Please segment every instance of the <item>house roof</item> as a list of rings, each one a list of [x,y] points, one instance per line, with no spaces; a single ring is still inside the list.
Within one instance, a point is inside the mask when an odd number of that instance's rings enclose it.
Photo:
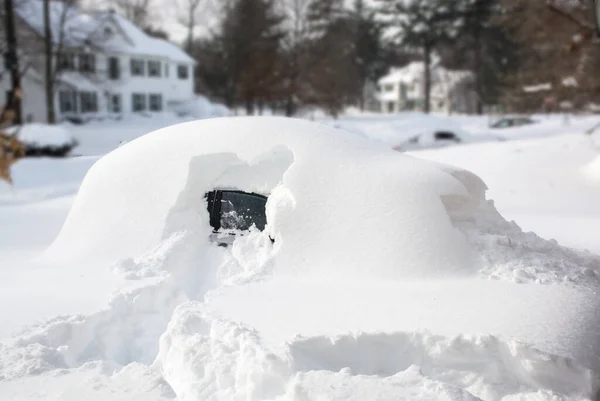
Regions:
[[[176,45],[166,40],[149,36],[130,21],[118,14],[114,13],[110,13],[113,19],[119,26],[123,32],[130,40],[132,44],[128,46],[124,50],[129,53],[158,56],[164,57],[174,61],[190,63],[195,63],[195,60],[182,49]]]
[[[377,81],[381,84],[400,83],[398,82],[408,83],[413,81],[423,75],[424,67],[424,62],[412,62],[404,67],[400,68],[393,68],[390,73],[383,77]]]
[[[80,45],[104,22],[90,15],[81,13],[76,7],[70,6],[63,2],[49,1],[50,17],[50,25],[53,41],[57,44],[63,37],[63,43],[67,45]],[[16,2],[15,7],[16,14],[41,36],[44,36],[44,24],[43,1],[39,0],[27,0]]]
[[[99,12],[85,13],[78,8],[59,1],[50,1],[50,22],[53,39],[55,43],[59,42],[62,35],[64,45],[70,46],[83,46],[97,32],[111,22],[117,25],[126,39],[122,41],[114,40],[103,41],[102,45],[107,50],[118,52],[151,56],[166,58],[176,62],[195,63],[194,59],[176,45],[165,40],[151,37],[125,18],[112,12]],[[16,3],[15,8],[16,14],[41,36],[44,35],[43,0],[23,0]]]
[[[378,80],[378,84],[410,83],[422,79],[424,72],[424,63],[419,61],[409,63],[406,67],[392,69],[390,73]],[[450,70],[438,65],[433,65],[431,69],[433,79],[442,79],[450,82],[453,84],[463,79],[472,75],[471,71],[461,70]]]

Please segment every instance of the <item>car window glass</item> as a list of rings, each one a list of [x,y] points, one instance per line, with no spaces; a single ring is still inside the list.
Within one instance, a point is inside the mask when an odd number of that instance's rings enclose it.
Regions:
[[[257,195],[234,192],[223,191],[222,195],[221,204],[221,214],[220,225],[222,229],[231,230],[248,230],[252,225],[256,225],[256,229],[263,230],[266,224],[266,216],[265,212],[266,202],[266,198]]]

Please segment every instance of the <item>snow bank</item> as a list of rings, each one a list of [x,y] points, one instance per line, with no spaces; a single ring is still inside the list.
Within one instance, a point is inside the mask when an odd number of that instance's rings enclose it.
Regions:
[[[266,343],[259,332],[245,325],[213,316],[196,303],[189,303],[178,308],[161,342],[161,350],[155,363],[181,400],[211,399],[220,400],[241,398],[255,400],[310,400],[317,399],[340,400],[384,399],[469,400],[502,400],[541,392],[542,398],[550,400],[553,393],[574,397],[592,393],[599,383],[590,371],[566,359],[550,355],[514,341],[504,341],[492,336],[458,336],[448,337],[412,332],[377,333],[354,333],[337,336],[297,337],[279,346]]]
[[[338,121],[326,121],[326,123],[339,127],[398,149],[405,150],[424,148],[433,148],[448,145],[452,141],[435,141],[434,132],[452,132],[461,143],[466,143],[482,141],[496,141],[501,138],[493,132],[485,133],[477,132],[473,133],[464,129],[461,124],[452,118],[445,116],[430,115],[418,112],[402,112],[390,117],[376,117],[348,118]]]
[[[17,127],[12,127],[6,130],[10,134],[18,132],[18,138],[27,145],[39,147],[59,147],[68,146],[73,144],[73,139],[68,130],[62,126],[41,124],[39,123],[32,123]]]
[[[488,187],[478,176],[452,166],[418,160],[345,131],[303,121],[279,118],[225,118],[196,121],[162,129],[125,144],[101,159],[89,170],[63,229],[39,263],[58,262],[88,277],[114,275],[139,286],[119,293],[105,309],[82,316],[61,316],[28,328],[0,347],[0,378],[0,398],[14,390],[23,400],[38,376],[52,382],[47,394],[59,393],[53,385],[69,389],[76,399],[104,399],[109,390],[127,400],[145,392],[149,399],[210,400],[414,399],[459,401],[562,400],[592,399],[600,388],[599,289],[600,258],[546,241],[503,219],[485,196]],[[266,230],[239,237],[226,250],[211,242],[204,192],[214,188],[231,188],[268,194]],[[94,386],[59,384],[62,378],[93,378]]]
[[[586,175],[588,177],[592,180],[596,181],[600,181],[600,156],[598,156],[588,164],[584,167],[584,172]]]
[[[363,276],[398,279],[407,276],[440,276],[473,274],[476,270],[464,237],[453,227],[440,196],[448,194],[462,195],[468,193],[462,184],[434,165],[411,158],[342,131],[303,121],[283,118],[232,118],[206,120],[182,124],[157,131],[124,145],[98,161],[88,172],[62,232],[48,252],[48,257],[71,260],[114,260],[138,255],[158,244],[165,236],[184,229],[207,234],[209,229],[204,193],[216,187],[237,188],[271,195],[267,206],[268,234],[275,239],[277,272],[283,274],[314,274],[322,277]]]
[[[175,112],[184,116],[190,116],[196,119],[210,118],[215,117],[223,117],[231,115],[231,111],[223,105],[213,103],[204,96],[196,96],[195,98],[172,107]]]

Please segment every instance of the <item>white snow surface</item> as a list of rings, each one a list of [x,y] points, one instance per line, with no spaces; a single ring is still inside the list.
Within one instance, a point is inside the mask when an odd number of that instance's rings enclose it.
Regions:
[[[342,130],[302,121],[277,118],[222,118],[175,125],[130,141],[102,158],[86,157],[62,161],[62,173],[47,159],[16,164],[16,188],[0,187],[0,218],[14,216],[15,224],[26,221],[25,214],[54,205],[65,214],[81,177],[91,164],[58,238],[42,256],[24,263],[0,258],[0,317],[4,323],[0,344],[0,399],[21,400],[372,400],[594,400],[600,388],[598,297],[600,259],[592,253],[565,248],[505,220],[496,209],[529,214],[538,200],[550,197],[540,212],[561,212],[585,193],[588,199],[575,204],[585,216],[595,216],[592,206],[598,191],[597,157],[585,152],[584,141],[570,137],[472,145],[405,155]],[[238,238],[228,250],[210,243],[204,192],[216,186],[269,193],[267,230]],[[546,165],[545,173],[574,194],[556,192],[533,172],[534,165]],[[108,141],[104,138],[82,145],[91,151],[113,143],[117,133]],[[1,251],[11,231],[0,224]],[[477,175],[450,165],[469,166],[486,180],[489,189]],[[560,164],[549,170],[542,155]],[[49,176],[30,178],[31,172],[44,170]],[[14,334],[15,323],[28,325]],[[358,121],[346,120],[343,124],[358,126]],[[18,318],[10,312],[18,305]]]

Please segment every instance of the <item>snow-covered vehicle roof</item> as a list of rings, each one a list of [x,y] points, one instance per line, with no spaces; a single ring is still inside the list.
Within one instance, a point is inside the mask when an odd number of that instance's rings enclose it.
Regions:
[[[135,360],[151,363],[181,399],[270,399],[302,393],[308,399],[371,399],[373,390],[382,399],[496,400],[543,391],[583,398],[598,390],[600,313],[598,258],[544,240],[503,219],[485,195],[487,187],[474,173],[414,158],[343,130],[301,120],[271,117],[257,118],[238,117],[202,120],[163,128],[126,144],[100,159],[89,171],[60,234],[43,258],[44,262],[76,263],[85,274],[107,269],[137,279],[152,277],[158,280],[146,291],[113,303],[100,320],[116,326],[116,332],[100,333],[91,340],[79,334],[99,321],[55,321],[18,340],[25,345],[37,340],[68,354],[69,361],[107,360],[121,365]],[[266,228],[235,240],[231,249],[222,249],[211,243],[205,192],[218,188],[266,194]],[[146,329],[131,328],[129,322],[138,311],[150,320],[145,325],[136,314],[132,320]]]
[[[504,140],[503,138],[488,132],[479,132],[475,134],[467,131],[458,123],[450,118],[418,112],[402,112],[387,121],[381,123],[363,122],[349,120],[344,122],[337,123],[334,125],[360,135],[388,145],[396,150],[403,151],[432,148],[467,143]]]

